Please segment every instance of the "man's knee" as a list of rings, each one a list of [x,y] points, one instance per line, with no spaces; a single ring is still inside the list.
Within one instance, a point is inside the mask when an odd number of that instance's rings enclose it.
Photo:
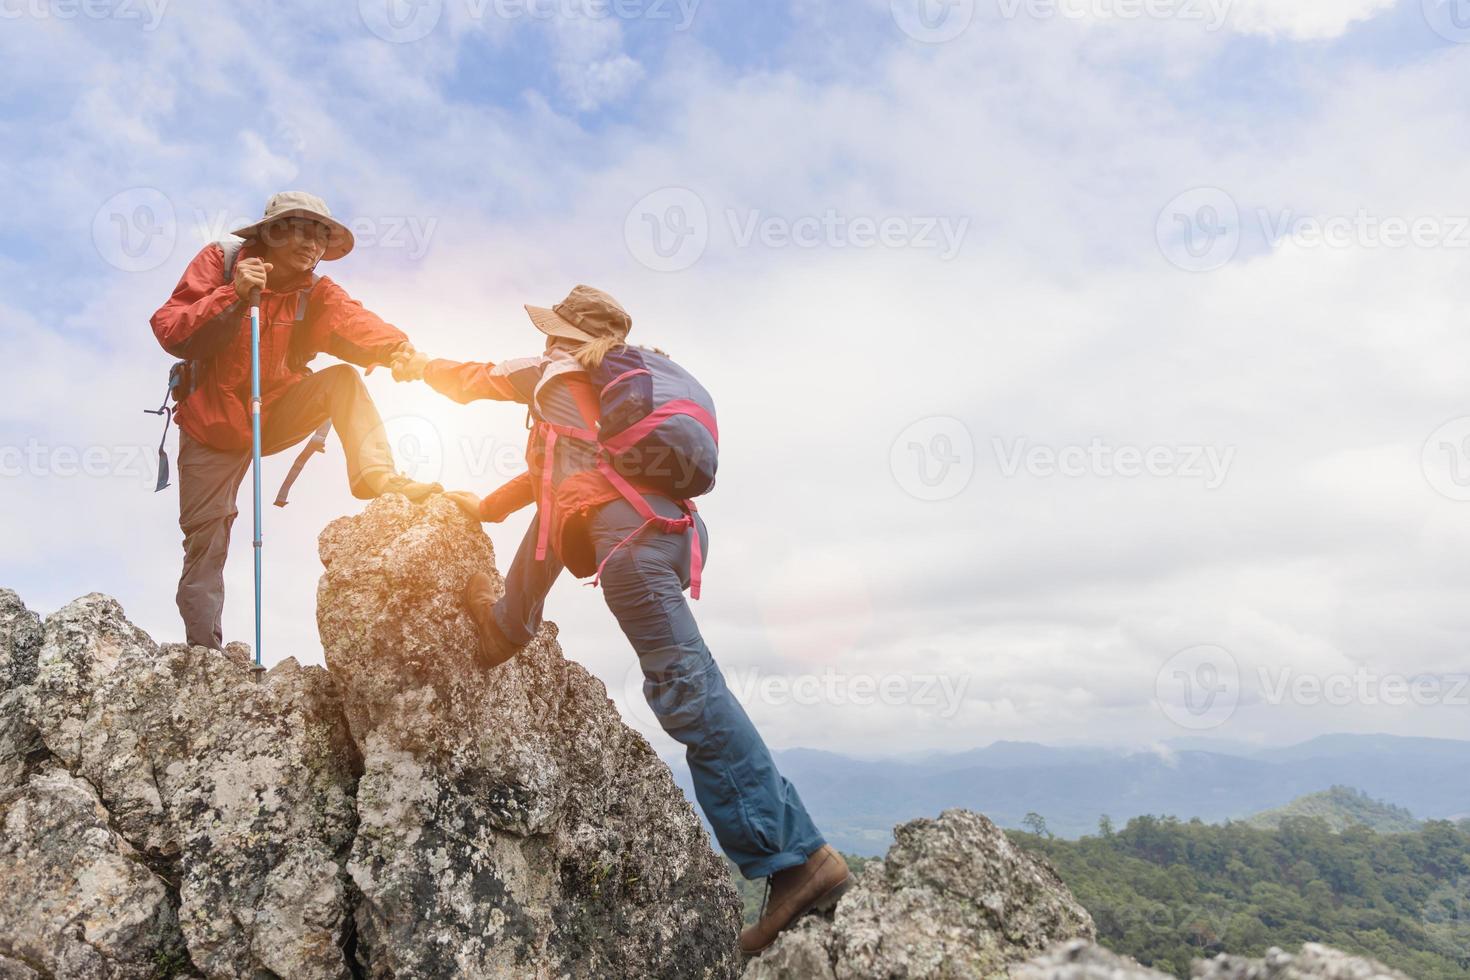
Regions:
[[[366,392],[366,386],[358,369],[352,365],[344,363],[338,363],[322,369],[317,374],[331,387],[335,390],[358,391]]]

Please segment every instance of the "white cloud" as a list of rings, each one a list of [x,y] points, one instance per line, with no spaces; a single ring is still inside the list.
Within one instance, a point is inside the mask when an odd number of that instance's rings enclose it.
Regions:
[[[1398,0],[1230,0],[1230,23],[1235,29],[1243,32],[1299,40],[1328,39],[1340,36],[1353,25],[1370,19],[1393,8]]]

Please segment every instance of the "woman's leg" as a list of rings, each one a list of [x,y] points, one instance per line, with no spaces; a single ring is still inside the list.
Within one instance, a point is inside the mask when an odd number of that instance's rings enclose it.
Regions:
[[[644,676],[644,693],[663,729],[684,746],[699,803],[722,848],[748,878],[760,878],[803,863],[825,843],[805,809],[795,788],[783,777],[743,707],[729,689],[699,631],[683,592],[690,578],[689,535],[665,535],[650,527],[613,553],[613,548],[643,522],[630,505],[620,500],[603,506],[590,524],[599,563],[611,553],[601,580],[605,599],[639,657]],[[679,506],[666,498],[649,497],[649,502],[660,515],[678,517]],[[704,545],[708,540],[701,520],[697,528]]]

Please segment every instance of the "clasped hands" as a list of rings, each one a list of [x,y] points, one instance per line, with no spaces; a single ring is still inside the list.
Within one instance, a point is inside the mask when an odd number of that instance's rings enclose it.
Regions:
[[[404,344],[391,356],[389,365],[395,381],[408,382],[423,380],[426,368],[430,358],[426,353],[417,350],[410,344]]]

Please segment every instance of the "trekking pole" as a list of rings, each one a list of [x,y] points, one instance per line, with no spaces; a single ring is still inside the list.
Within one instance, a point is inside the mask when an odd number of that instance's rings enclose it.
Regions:
[[[251,348],[251,411],[252,431],[254,536],[253,540],[255,600],[255,664],[258,669],[262,664],[262,624],[261,620],[262,598],[262,521],[261,498],[261,417],[260,362],[260,313],[261,291],[257,286],[250,294]]]

